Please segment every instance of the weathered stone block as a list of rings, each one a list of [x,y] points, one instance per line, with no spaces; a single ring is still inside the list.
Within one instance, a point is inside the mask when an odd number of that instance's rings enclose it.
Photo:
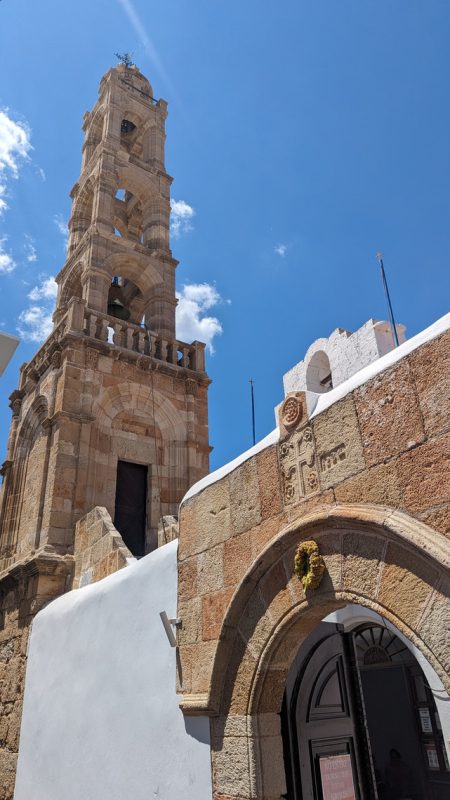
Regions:
[[[355,401],[364,449],[364,455],[368,465],[376,464],[409,449],[422,442],[425,437],[422,417],[413,380],[407,363],[401,363],[382,373],[355,391]]]
[[[396,468],[395,461],[391,461],[386,464],[380,464],[365,470],[335,486],[334,491],[335,497],[338,502],[351,503],[371,503],[393,507],[402,507],[401,491]]]
[[[414,629],[424,611],[426,604],[437,581],[438,573],[424,560],[397,544],[390,542],[387,548],[378,597],[380,603],[391,611],[401,620]]]
[[[230,737],[226,736],[223,740],[219,749],[213,751],[212,755],[213,773],[213,780],[216,791],[226,796],[245,798],[251,796],[248,763],[248,747],[247,740],[242,737]]]
[[[238,584],[242,578],[252,562],[252,553],[250,535],[249,531],[233,537],[226,542],[224,546],[224,586],[234,586]]]
[[[179,556],[180,562],[190,556],[208,549],[219,543],[223,542],[229,538],[231,534],[230,499],[228,478],[227,478],[208,487],[202,492],[182,505],[180,509],[180,535]]]
[[[278,459],[276,446],[272,446],[257,454],[256,461],[258,475],[261,515],[262,519],[275,516],[278,513],[282,511],[283,506],[281,494],[280,479]]]
[[[450,539],[450,503],[438,508],[423,513],[419,515],[421,520],[430,527],[442,533]]]
[[[409,355],[408,360],[418,395],[419,403],[424,422],[426,432],[430,434],[447,430],[450,424],[449,416],[450,402],[450,332],[447,331],[439,337],[425,344]]]
[[[372,598],[376,597],[381,564],[387,541],[378,536],[373,536],[363,532],[350,532],[343,534],[343,585],[346,590],[359,593],[364,596]]]
[[[208,692],[212,667],[217,645],[216,641],[205,641],[197,644],[195,650],[192,660],[192,681],[191,686],[194,693]]]
[[[201,595],[216,591],[222,588],[224,584],[224,545],[221,544],[201,553],[198,557],[197,592]]]
[[[352,396],[348,397],[333,405],[321,414],[314,418],[312,422],[319,466],[320,482],[322,489],[327,489],[362,470],[365,466],[359,427]]]
[[[202,637],[204,641],[215,639],[219,638],[225,615],[230,601],[233,594],[233,588],[228,588],[203,597],[202,600]]]
[[[427,608],[419,627],[419,634],[427,646],[441,665],[444,671],[450,676],[450,650],[449,646],[450,636],[450,578],[445,578],[440,584],[432,596],[430,604]]]
[[[198,591],[197,585],[198,563],[198,557],[195,556],[180,563],[178,569],[178,595],[183,600],[188,600],[197,595]]]
[[[241,533],[251,528],[260,522],[261,518],[261,513],[258,475],[256,461],[251,459],[235,470],[230,475],[230,497],[231,517],[233,534]]]
[[[200,597],[195,597],[190,600],[182,601],[178,601],[178,617],[181,621],[181,625],[178,630],[177,641],[180,646],[194,644],[201,640],[202,608],[202,602]]]
[[[403,455],[397,460],[396,465],[402,496],[402,503],[404,508],[413,514],[419,512],[428,510],[431,506],[442,506],[450,503],[450,482],[449,478],[450,458],[450,434],[446,434],[422,445]]]
[[[75,563],[74,588],[78,588],[101,579],[116,569],[126,567],[128,559],[133,557],[116,529],[106,508],[96,507],[77,522],[75,528],[74,547]]]

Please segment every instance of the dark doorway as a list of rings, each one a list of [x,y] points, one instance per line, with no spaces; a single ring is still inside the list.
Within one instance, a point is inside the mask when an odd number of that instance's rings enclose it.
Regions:
[[[434,699],[423,672],[409,648],[390,630],[378,625],[365,625],[349,634],[355,649],[357,669],[359,675],[367,724],[367,731],[376,777],[378,800],[448,800],[450,796],[450,771],[438,713]]]
[[[116,490],[115,513],[114,524],[121,535],[126,545],[135,557],[145,556],[146,534],[146,517],[148,466],[122,461],[118,461]]]
[[[284,743],[287,778],[289,800],[328,800],[326,787],[334,786],[335,796],[347,800],[366,800],[370,795],[365,791],[367,782],[364,765],[364,756],[358,724],[359,716],[357,709],[348,648],[348,642],[336,625],[321,623],[312,649],[301,665],[295,681],[288,681],[285,704],[286,714]]]
[[[347,634],[340,626],[322,622],[300,650],[289,672],[282,712],[282,724],[288,800],[441,800],[450,799],[450,771],[435,703],[423,673],[409,648],[391,631],[379,625],[365,625]]]

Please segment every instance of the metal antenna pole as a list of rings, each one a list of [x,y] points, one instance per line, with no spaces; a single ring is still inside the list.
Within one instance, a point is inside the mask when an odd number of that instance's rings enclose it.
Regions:
[[[253,440],[253,444],[254,446],[256,442],[255,427],[255,413],[254,390],[254,383],[253,379],[250,379],[249,381],[251,389],[251,396],[252,418],[252,430]]]
[[[383,287],[385,292],[389,313],[393,339],[396,348],[399,346],[399,342],[396,327],[392,306],[389,291],[383,263],[383,253],[379,252],[375,255],[380,265]]]

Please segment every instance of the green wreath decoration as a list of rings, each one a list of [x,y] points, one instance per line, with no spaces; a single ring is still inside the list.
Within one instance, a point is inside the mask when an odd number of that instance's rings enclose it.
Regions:
[[[325,568],[325,565],[319,552],[319,548],[316,542],[312,540],[308,540],[301,543],[297,549],[294,560],[294,571],[302,584],[304,590],[318,588],[321,582]]]

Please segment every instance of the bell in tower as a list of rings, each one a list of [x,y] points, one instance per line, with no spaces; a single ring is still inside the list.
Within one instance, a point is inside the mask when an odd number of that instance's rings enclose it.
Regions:
[[[108,298],[108,314],[124,321],[128,320],[130,316],[130,311],[126,306],[126,300],[122,286],[121,286],[119,277],[113,277],[109,291]]]

